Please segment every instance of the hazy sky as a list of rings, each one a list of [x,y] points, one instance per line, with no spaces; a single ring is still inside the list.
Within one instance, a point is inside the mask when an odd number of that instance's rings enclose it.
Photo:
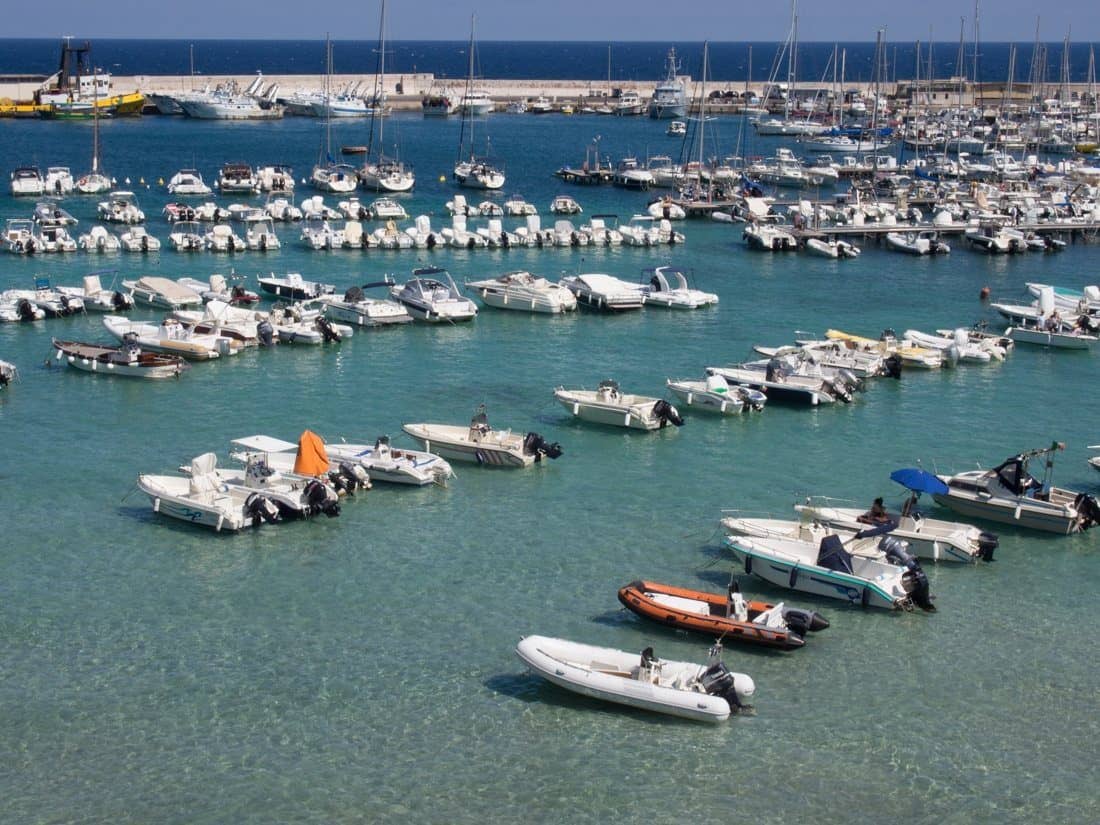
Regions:
[[[738,2],[731,0],[441,0],[390,0],[387,5],[389,38],[460,40],[468,38],[470,14],[476,13],[478,38],[484,40],[703,41],[785,40],[789,26],[790,2]],[[141,0],[50,0],[45,9],[15,0],[7,4],[1,37],[95,37],[321,39],[328,31],[337,39],[375,39],[380,0],[303,2],[299,0],[230,1],[189,0],[185,3]],[[967,38],[972,39],[973,0],[925,0],[918,2],[835,0],[826,3],[804,1],[798,8],[800,41],[873,41],[877,28],[886,27],[888,41],[927,40],[930,25],[936,41],[952,41],[958,38],[960,15],[967,18]],[[1090,0],[1062,0],[1044,5],[1025,0],[983,0],[980,9],[980,32],[982,41],[1033,41],[1037,14],[1041,14],[1040,34],[1045,41],[1060,41],[1069,31],[1074,41],[1100,40],[1100,13]]]

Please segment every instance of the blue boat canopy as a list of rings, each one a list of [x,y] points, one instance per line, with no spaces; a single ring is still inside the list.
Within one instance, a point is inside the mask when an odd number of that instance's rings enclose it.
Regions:
[[[919,468],[902,468],[892,472],[889,478],[914,492],[926,492],[932,494],[946,494],[949,490],[946,484],[933,474]]]

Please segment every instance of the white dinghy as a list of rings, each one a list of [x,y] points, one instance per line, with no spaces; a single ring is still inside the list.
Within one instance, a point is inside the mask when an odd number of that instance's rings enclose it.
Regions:
[[[533,673],[556,685],[576,693],[601,700],[700,721],[720,722],[745,705],[755,692],[755,684],[749,675],[731,672],[719,659],[720,645],[712,648],[710,661],[706,665],[655,658],[652,648],[646,648],[641,655],[611,648],[603,648],[563,639],[528,635],[517,646],[517,655]]]

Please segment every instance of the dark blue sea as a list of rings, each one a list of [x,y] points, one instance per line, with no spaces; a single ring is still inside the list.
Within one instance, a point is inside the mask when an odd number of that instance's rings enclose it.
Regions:
[[[195,73],[209,75],[292,74],[321,74],[325,67],[323,40],[164,40],[103,39],[93,42],[94,64],[116,75],[187,75],[191,70],[192,45]],[[616,81],[656,80],[664,75],[664,60],[670,45],[682,56],[682,72],[701,77],[702,42],[481,42],[477,48],[478,73],[487,78],[596,80],[609,77]],[[430,72],[438,76],[461,77],[467,73],[467,41],[392,41],[386,52],[390,72]],[[783,44],[774,42],[711,42],[708,76],[720,81],[743,81],[749,78],[751,47],[751,80],[767,80]],[[0,73],[49,74],[58,68],[59,42],[53,39],[0,39]],[[375,41],[334,41],[334,69],[339,74],[375,72],[377,53]],[[802,82],[832,76],[833,43],[801,43],[797,51],[797,77]],[[982,81],[1001,81],[1007,79],[1011,43],[982,43],[979,48],[978,75]],[[875,44],[871,42],[838,43],[847,52],[845,79],[852,81],[873,80]],[[908,41],[885,44],[888,79],[914,77],[918,44]],[[944,78],[960,74],[958,42],[933,43],[934,76]],[[1057,84],[1061,76],[1063,43],[1042,44],[1046,66],[1040,77]],[[1086,81],[1090,43],[1070,44],[1070,81]],[[1018,43],[1014,79],[1025,83],[1032,75],[1033,43]],[[973,67],[973,44],[965,44],[962,70],[970,77]],[[927,45],[920,44],[922,78],[927,73]],[[785,64],[778,79],[786,79]]]

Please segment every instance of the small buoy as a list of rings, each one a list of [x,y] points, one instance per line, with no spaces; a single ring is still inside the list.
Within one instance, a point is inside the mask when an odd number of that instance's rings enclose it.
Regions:
[[[163,178],[158,178],[157,181],[157,185],[159,186],[163,186],[164,184]]]
[[[145,185],[145,181],[143,177],[142,177],[140,178],[139,179],[139,184],[144,185]],[[129,183],[129,181],[126,182]]]
[[[989,300],[991,293],[990,286],[983,286],[980,292],[980,296],[981,300]]]
[[[440,183],[445,183],[446,179],[445,175],[440,175],[438,179]]]

